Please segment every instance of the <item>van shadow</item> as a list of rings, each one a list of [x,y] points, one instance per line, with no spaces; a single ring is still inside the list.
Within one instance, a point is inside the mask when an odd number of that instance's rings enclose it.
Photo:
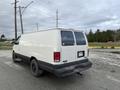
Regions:
[[[61,87],[67,87],[74,84],[79,82],[80,85],[81,83],[81,85],[85,83],[86,81],[86,74],[88,73],[83,73],[83,76],[79,76],[81,75],[76,74],[69,76],[60,78],[55,76],[54,74],[48,72],[44,72],[46,73],[42,76],[38,78],[37,78],[33,76],[32,75],[30,72],[30,64],[25,62],[18,62],[20,63],[15,63],[18,65],[24,68],[25,72],[29,73],[30,74],[30,78],[33,79],[37,80],[37,82],[45,81],[42,83],[45,83],[46,85],[46,83],[50,85],[51,86],[53,86],[57,88],[57,87],[61,88],[59,87],[63,88]]]

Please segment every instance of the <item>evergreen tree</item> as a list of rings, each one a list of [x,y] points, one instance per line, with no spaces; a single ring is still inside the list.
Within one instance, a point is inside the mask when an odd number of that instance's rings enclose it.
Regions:
[[[94,38],[94,32],[93,34],[92,30],[90,30],[88,35],[87,35],[89,43],[90,42],[94,42],[95,41]]]
[[[5,36],[3,33],[1,36],[1,40],[6,37]]]
[[[116,41],[120,41],[120,29],[116,30],[112,30],[100,31],[100,29],[96,29],[98,30],[94,33],[93,34],[92,30],[90,30],[87,36],[89,42],[106,42],[113,41],[111,42]]]

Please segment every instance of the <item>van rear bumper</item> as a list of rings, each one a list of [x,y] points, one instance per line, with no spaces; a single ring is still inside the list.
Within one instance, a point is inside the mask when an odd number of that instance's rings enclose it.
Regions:
[[[84,71],[92,67],[92,63],[87,59],[82,60],[78,61],[77,61],[64,64],[58,65],[50,65],[46,66],[48,65],[43,66],[43,63],[41,67],[41,64],[40,67],[48,71],[53,73],[57,76],[59,77],[63,77],[71,75],[75,73]]]
[[[76,62],[72,63],[74,64],[69,63],[66,67],[66,65],[61,67],[62,68],[56,69],[54,69],[54,74],[59,77],[62,77],[74,74],[75,73],[84,71],[90,68],[91,66],[92,68],[92,64],[88,59],[84,59],[86,60],[82,60],[87,62],[80,62],[82,61]]]

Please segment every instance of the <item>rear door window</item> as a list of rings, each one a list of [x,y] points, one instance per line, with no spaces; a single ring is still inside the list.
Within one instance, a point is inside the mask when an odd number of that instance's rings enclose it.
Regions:
[[[74,32],[76,39],[76,44],[79,45],[86,45],[86,40],[83,33],[81,32]]]
[[[74,45],[74,39],[73,32],[71,31],[61,31],[61,35],[62,43],[63,46],[70,46]]]

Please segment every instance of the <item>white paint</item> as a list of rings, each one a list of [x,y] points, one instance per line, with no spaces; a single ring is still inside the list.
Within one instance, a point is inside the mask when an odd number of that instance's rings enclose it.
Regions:
[[[112,76],[108,75],[106,75],[107,79],[111,80],[115,82],[120,83],[120,80]],[[92,69],[94,72],[99,73],[103,73],[103,71],[94,69]]]
[[[11,61],[6,61],[8,62],[4,62],[4,64],[8,65],[8,66],[17,70],[23,70],[23,67],[20,66],[16,64]]]
[[[120,80],[112,76],[108,75],[106,75],[107,78],[118,83],[120,83]]]
[[[10,54],[10,55],[0,55],[0,57],[12,58],[12,55]],[[11,55],[11,56],[10,56]]]
[[[101,73],[101,71],[93,68],[90,69],[97,73]]]
[[[118,64],[109,62],[108,64],[120,67],[120,65]]]
[[[91,55],[92,58],[99,59],[98,61],[104,63],[114,66],[116,66],[120,67],[120,61],[118,60],[116,59],[118,58],[119,59],[120,56],[118,54],[118,56],[114,54],[106,53],[100,53],[100,55],[94,54]],[[118,57],[116,58],[114,57]]]

